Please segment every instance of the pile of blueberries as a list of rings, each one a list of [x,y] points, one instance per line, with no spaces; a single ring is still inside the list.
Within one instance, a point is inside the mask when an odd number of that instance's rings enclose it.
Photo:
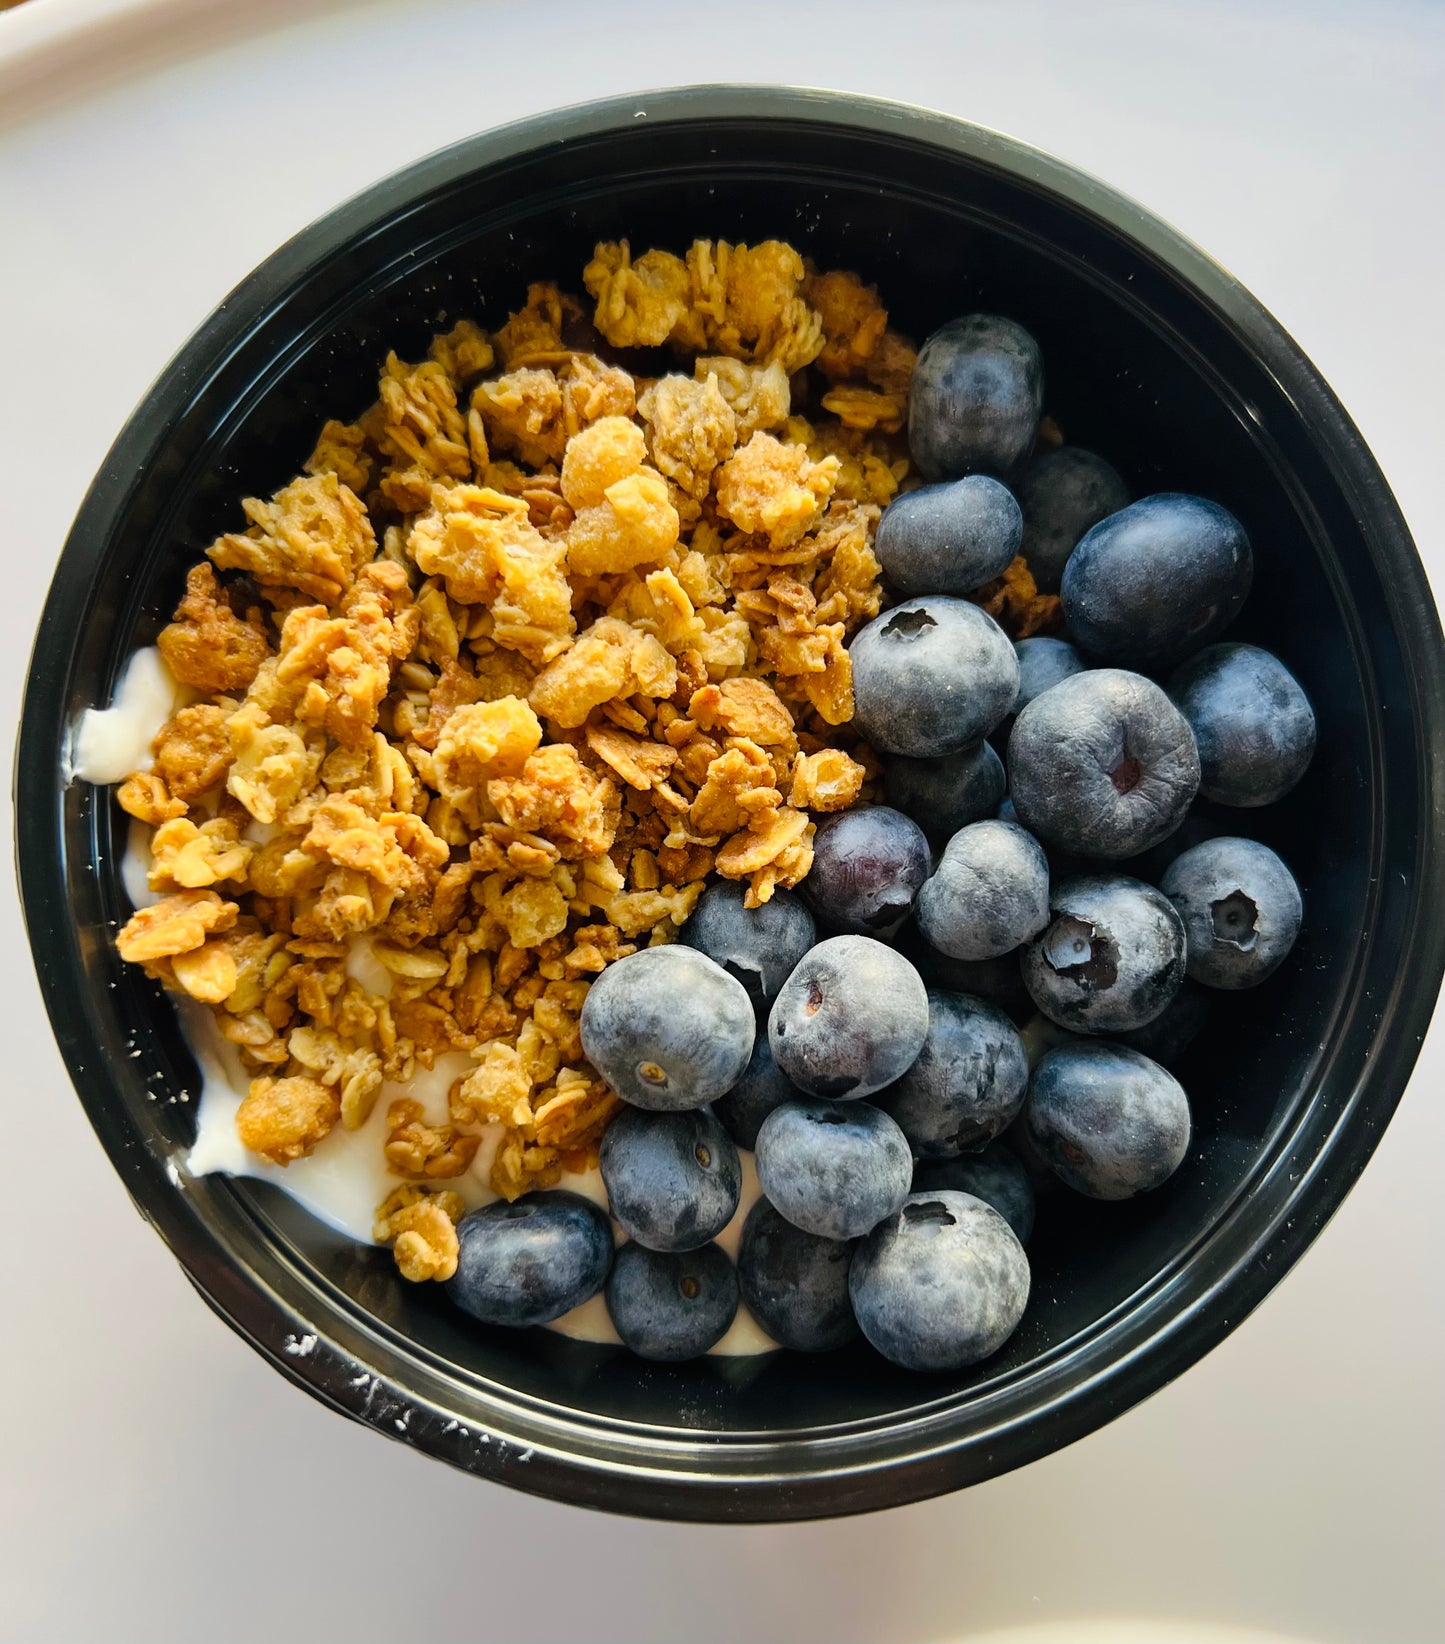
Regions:
[[[851,644],[858,727],[884,758],[886,804],[845,811],[819,826],[813,868],[801,888],[749,911],[736,884],[711,885],[675,945],[649,948],[611,965],[590,989],[580,1023],[585,1054],[627,1105],[605,1133],[600,1166],[622,1245],[597,1205],[561,1190],[488,1206],[463,1218],[453,1300],[479,1320],[516,1325],[546,1323],[601,1290],[622,1342],[647,1359],[678,1360],[704,1353],[728,1331],[741,1300],[780,1345],[821,1352],[862,1336],[899,1366],[951,1370],[989,1356],[1016,1330],[1028,1300],[1035,1185],[1046,1179],[1104,1201],[1157,1189],[1185,1158],[1192,1123],[1185,1093],[1169,1069],[1203,1025],[1209,990],[1252,988],[1278,969],[1301,928],[1302,898],[1288,867],[1261,842],[1220,833],[1191,808],[1197,797],[1245,811],[1276,801],[1300,780],[1315,750],[1315,715],[1283,663],[1255,645],[1215,642],[1248,596],[1253,562],[1246,530],[1226,508],[1197,496],[1159,493],[1131,503],[1119,474],[1098,455],[1068,445],[1036,455],[1044,376],[1035,339],[1012,321],[975,314],[941,327],[922,349],[910,397],[909,446],[928,484],[896,499],[880,523],[876,550],[896,599]],[[968,595],[1001,574],[1021,551],[1041,589],[1060,591],[1068,638],[1010,639]],[[752,1149],[762,1196],[745,1219],[736,1265],[714,1240],[736,1215],[743,1178],[739,1149]]]

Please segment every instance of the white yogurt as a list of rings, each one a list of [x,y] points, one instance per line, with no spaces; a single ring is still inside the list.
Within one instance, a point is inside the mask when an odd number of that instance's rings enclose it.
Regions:
[[[391,1101],[405,1097],[421,1103],[428,1123],[446,1123],[450,1085],[477,1065],[466,1052],[439,1054],[433,1070],[418,1069],[411,1081],[384,1083],[368,1121],[356,1130],[335,1129],[313,1154],[283,1167],[272,1164],[245,1148],[236,1132],[235,1116],[250,1083],[236,1047],[221,1037],[210,1010],[193,1000],[175,997],[178,1018],[203,1078],[197,1106],[197,1136],[183,1167],[192,1177],[216,1173],[267,1181],[281,1188],[311,1213],[356,1241],[371,1244],[374,1210],[399,1184],[384,1166],[385,1111]],[[121,864],[121,881],[134,907],[142,907],[160,899],[147,885],[152,829],[133,820]],[[496,1199],[488,1179],[503,1127],[489,1126],[468,1172],[442,1185],[459,1193],[469,1210]],[[548,1327],[577,1340],[620,1345],[600,1293]],[[376,996],[389,997],[393,980],[365,936],[351,940],[346,971]],[[732,1356],[758,1354],[778,1347],[742,1305],[733,1324],[711,1353]],[[743,1220],[761,1194],[751,1152],[742,1152],[743,1180],[738,1210],[716,1241],[736,1260]],[[609,1202],[599,1169],[564,1174],[557,1186],[582,1195],[606,1209]],[[151,738],[174,710],[174,694],[160,707],[150,706],[155,720],[137,732],[148,755]],[[134,699],[123,705],[124,681],[116,701],[135,716]],[[77,764],[75,775],[96,781]],[[90,711],[83,722],[107,717]]]
[[[151,744],[154,736],[177,709],[181,689],[155,647],[139,649],[130,659],[118,683],[111,706],[105,709],[88,708],[70,735],[64,773],[67,781],[78,778],[102,785],[119,782],[136,771],[150,770],[152,762]]]

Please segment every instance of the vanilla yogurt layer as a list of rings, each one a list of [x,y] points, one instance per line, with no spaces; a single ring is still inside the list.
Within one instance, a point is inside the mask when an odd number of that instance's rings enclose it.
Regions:
[[[402,1096],[422,1104],[427,1123],[447,1123],[449,1088],[476,1067],[467,1052],[440,1053],[431,1069],[418,1068],[410,1081],[385,1083],[366,1123],[352,1131],[338,1125],[311,1155],[282,1167],[253,1154],[239,1140],[234,1119],[250,1082],[236,1047],[221,1037],[208,1008],[182,996],[174,1000],[180,1025],[201,1074],[196,1137],[183,1166],[193,1178],[213,1173],[272,1182],[311,1213],[357,1242],[371,1244],[375,1209],[399,1183],[385,1166],[386,1108]],[[133,654],[119,680],[110,707],[88,709],[73,730],[66,758],[66,779],[109,785],[151,767],[153,737],[190,695],[174,680],[156,648],[146,647]],[[161,900],[147,885],[152,829],[132,818],[120,867],[122,886],[136,909]],[[466,1174],[445,1183],[471,1210],[496,1198],[487,1181],[503,1127],[486,1126],[481,1144]],[[547,1326],[565,1335],[592,1342],[619,1344],[601,1293]],[[771,1351],[777,1346],[741,1304],[735,1322],[710,1353],[736,1356]],[[392,979],[364,936],[351,940],[347,970],[374,995],[389,996]],[[751,1153],[742,1151],[743,1181],[738,1211],[715,1241],[735,1260],[744,1219],[761,1194]],[[599,1169],[564,1174],[556,1186],[583,1195],[606,1209],[608,1200]],[[246,832],[260,844],[270,831],[255,823]]]

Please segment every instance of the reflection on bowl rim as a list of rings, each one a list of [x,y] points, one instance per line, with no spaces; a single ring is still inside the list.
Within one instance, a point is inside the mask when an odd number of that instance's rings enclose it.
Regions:
[[[651,93],[545,114],[465,140],[385,179],[305,229],[237,287],[170,365],[115,443],[78,514],[38,632],[16,760],[17,852],[25,913],[47,1007],[74,1083],[120,1175],[209,1305],[285,1374],[337,1410],[467,1470],[572,1502],[664,1517],[737,1520],[813,1517],[905,1503],[986,1478],[1081,1437],[1183,1371],[1240,1321],[1316,1235],[1352,1185],[1402,1093],[1430,1016],[1445,960],[1445,925],[1425,917],[1441,902],[1445,806],[1436,802],[1445,747],[1445,650],[1429,589],[1403,520],[1363,440],[1297,347],[1236,281],[1183,237],[1116,191],[1021,143],[936,113],[841,93],[719,86]],[[569,1410],[457,1370],[411,1343],[406,1391],[366,1368],[392,1334],[309,1273],[275,1258],[266,1274],[241,1269],[227,1252],[248,1214],[234,1194],[203,1218],[172,1165],[139,1144],[98,1053],[88,1001],[73,995],[85,937],[70,916],[57,758],[66,730],[64,684],[87,610],[90,578],[141,461],[160,436],[144,406],[174,400],[321,258],[409,202],[479,170],[564,141],[618,131],[639,121],[793,121],[930,146],[1052,197],[1097,220],[1171,275],[1250,347],[1290,398],[1367,527],[1410,682],[1418,784],[1424,796],[1414,886],[1371,885],[1368,924],[1344,1021],[1356,1028],[1363,962],[1386,911],[1407,930],[1411,972],[1372,1004],[1362,1072],[1328,1101],[1308,1101],[1223,1214],[1167,1269],[1072,1340],[960,1394],[779,1443],[766,1433],[694,1434]],[[1330,1082],[1331,1060],[1317,1070],[1316,1095]],[[480,1415],[468,1425],[454,1415],[463,1402]]]

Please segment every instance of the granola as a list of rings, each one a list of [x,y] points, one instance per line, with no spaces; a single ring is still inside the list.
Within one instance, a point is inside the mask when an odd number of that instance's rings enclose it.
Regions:
[[[584,1058],[577,1023],[591,980],[642,945],[674,940],[711,877],[740,880],[753,907],[808,873],[816,819],[876,794],[878,762],[854,733],[848,640],[884,603],[873,539],[881,509],[911,478],[902,435],[914,350],[856,274],[815,270],[790,245],[698,241],[684,254],[600,244],[581,276],[592,306],[546,282],[492,335],[462,319],[415,364],[387,355],[374,405],[350,422],[327,421],[301,474],[269,499],[244,502],[247,527],[210,545],[158,645],[175,678],[193,694],[156,735],[153,764],[120,787],[123,808],[152,829],[149,884],[163,899],[137,912],[117,938],[121,956],[209,1008],[252,1080],[235,1122],[244,1145],[278,1166],[307,1157],[337,1128],[373,1134],[394,1184],[372,1229],[408,1280],[447,1279],[458,1261],[455,1222],[482,1184],[509,1198],[592,1165],[618,1100]],[[1046,631],[1057,615],[1020,562],[978,597],[1016,632]],[[466,1058],[442,1112],[407,1095],[408,1082],[443,1056]],[[640,374],[597,350],[660,349]]]

